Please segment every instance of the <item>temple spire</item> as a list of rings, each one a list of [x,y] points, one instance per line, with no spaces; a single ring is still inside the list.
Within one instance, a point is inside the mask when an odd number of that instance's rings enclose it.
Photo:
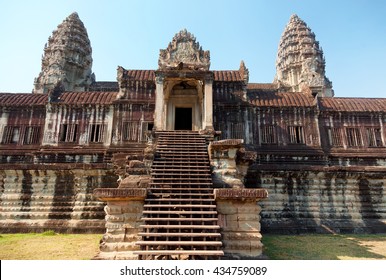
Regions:
[[[66,91],[85,91],[92,82],[92,51],[86,28],[75,11],[67,17],[57,28],[48,39],[48,43],[45,45],[41,71],[35,80],[33,93],[48,93],[58,82],[62,83]]]
[[[290,19],[283,33],[279,44],[276,63],[276,75],[275,80],[281,90],[297,92],[305,90],[323,96],[333,96],[332,84],[325,75],[325,61],[322,50],[319,46],[319,42],[315,40],[315,35],[303,20],[299,18],[295,13],[290,18]]]

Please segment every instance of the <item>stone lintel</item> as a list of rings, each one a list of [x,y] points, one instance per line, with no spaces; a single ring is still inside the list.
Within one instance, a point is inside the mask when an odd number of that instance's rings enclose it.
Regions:
[[[268,193],[266,189],[229,189],[225,188],[223,189],[214,189],[214,195],[216,200],[256,200],[256,201],[267,198],[268,197]]]
[[[211,144],[211,148],[216,150],[220,150],[234,148],[241,148],[244,142],[244,140],[242,139],[224,139],[226,140],[213,141]]]
[[[105,201],[124,201],[139,200],[143,200],[145,199],[147,194],[147,190],[144,188],[123,188],[119,189],[115,188],[98,188],[96,189],[95,189],[93,194],[98,200]]]

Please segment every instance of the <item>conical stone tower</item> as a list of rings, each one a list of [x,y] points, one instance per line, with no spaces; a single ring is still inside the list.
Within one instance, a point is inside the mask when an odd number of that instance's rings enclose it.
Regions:
[[[39,76],[35,79],[33,93],[48,93],[58,82],[62,83],[66,91],[82,91],[87,90],[88,86],[92,83],[93,77],[91,69],[92,65],[92,51],[86,28],[84,26],[77,13],[73,13],[65,19],[52,34],[49,38],[44,50],[44,55],[42,59],[42,68]]]
[[[314,95],[325,96],[333,96],[332,84],[325,75],[325,61],[322,50],[319,46],[319,42],[315,40],[315,35],[303,20],[296,15],[292,15],[282,35],[279,45],[276,63],[276,73],[275,82],[279,84],[279,88],[284,91],[293,91],[291,92],[307,91],[306,88],[309,88],[308,92],[310,92]]]

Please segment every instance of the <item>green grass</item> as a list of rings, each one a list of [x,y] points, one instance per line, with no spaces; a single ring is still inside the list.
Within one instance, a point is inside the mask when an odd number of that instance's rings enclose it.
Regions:
[[[268,234],[263,235],[264,253],[270,260],[328,260],[351,259],[386,259],[386,234],[378,235],[328,235],[324,234],[316,235],[273,235]],[[52,231],[48,231],[41,234],[0,234],[0,260],[84,260],[91,259],[98,253],[101,234],[58,234]]]
[[[267,234],[263,236],[262,241],[264,245],[264,253],[269,259],[278,260],[326,260],[355,259],[386,259],[386,234],[378,235],[328,235],[324,234],[290,235],[271,235]]]
[[[88,260],[93,258],[98,253],[99,247],[99,241],[103,235],[99,234],[58,234],[53,231],[49,231],[39,234],[0,234],[0,259],[3,260]]]

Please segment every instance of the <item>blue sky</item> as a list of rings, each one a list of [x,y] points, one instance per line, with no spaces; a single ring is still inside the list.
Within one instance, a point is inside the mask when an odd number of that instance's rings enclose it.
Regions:
[[[91,1],[87,0],[45,1],[0,0],[0,92],[32,92],[34,78],[39,75],[44,46],[52,32],[69,14],[76,11],[86,26],[93,50],[93,70],[98,81],[116,81],[116,70],[118,65],[128,69],[157,69],[159,50],[165,48],[177,32],[184,28],[193,33],[204,50],[211,50],[211,70],[224,70],[239,69],[240,60],[244,60],[250,72],[250,82],[272,82],[275,75],[275,63],[278,44],[282,33],[292,14],[296,14],[305,21],[314,33],[324,51],[326,62],[326,75],[332,81],[336,97],[386,97],[386,1],[380,0],[281,0],[221,1],[197,0],[189,1],[125,0]]]

